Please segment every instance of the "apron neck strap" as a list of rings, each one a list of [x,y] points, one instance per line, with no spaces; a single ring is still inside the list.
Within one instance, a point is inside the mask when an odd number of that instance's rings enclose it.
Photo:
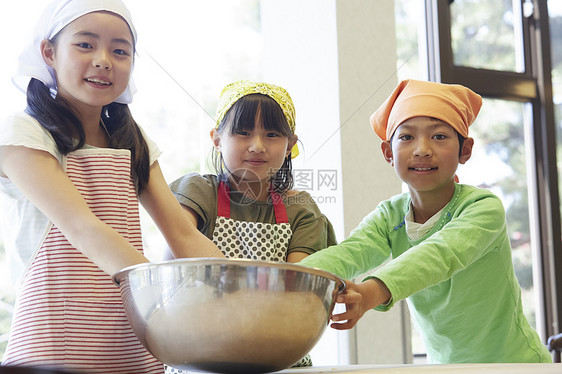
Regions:
[[[230,189],[224,181],[221,181],[218,187],[217,196],[217,216],[223,217],[230,218],[230,197],[229,199]]]
[[[230,190],[227,184],[223,180],[219,184],[217,194],[217,215],[223,217],[230,218]],[[270,187],[270,196],[274,209],[276,223],[288,223],[288,219],[285,206],[280,195]]]
[[[281,197],[277,192],[273,190],[272,185],[270,188],[270,198],[274,207],[275,216],[276,220],[276,223],[280,224],[281,223],[288,223],[288,219],[286,209]]]

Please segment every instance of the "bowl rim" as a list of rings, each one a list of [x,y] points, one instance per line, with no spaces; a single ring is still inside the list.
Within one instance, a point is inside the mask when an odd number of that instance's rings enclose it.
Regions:
[[[346,283],[344,279],[333,273],[317,268],[301,265],[294,263],[267,261],[262,260],[242,259],[206,258],[181,258],[169,260],[153,262],[149,262],[132,265],[124,268],[115,273],[112,277],[113,283],[120,287],[121,282],[126,278],[129,273],[142,269],[153,268],[168,264],[183,264],[210,265],[225,265],[238,264],[246,267],[253,266],[257,266],[279,268],[286,270],[291,270],[322,276],[334,281],[338,286],[339,292],[343,292],[346,287]]]

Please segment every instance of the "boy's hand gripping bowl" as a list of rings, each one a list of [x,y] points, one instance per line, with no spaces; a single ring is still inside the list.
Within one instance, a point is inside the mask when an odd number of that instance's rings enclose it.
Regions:
[[[345,289],[345,281],[330,273],[293,264],[236,259],[180,259],[165,262],[141,264],[126,268],[114,275],[113,280],[119,286],[127,315],[136,334],[145,347],[157,358],[166,364],[180,369],[209,371],[227,373],[264,373],[285,369],[297,362],[313,348],[323,333],[333,309],[336,295]]]

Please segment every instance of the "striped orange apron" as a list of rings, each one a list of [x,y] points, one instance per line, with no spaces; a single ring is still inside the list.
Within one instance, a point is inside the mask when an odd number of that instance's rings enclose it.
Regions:
[[[18,294],[8,346],[2,364],[41,367],[55,367],[90,373],[164,373],[163,365],[145,350],[135,335],[127,320],[118,289],[109,276],[69,243],[57,227],[51,225],[44,240],[28,268]],[[130,175],[130,152],[126,150],[102,149],[82,149],[67,155],[63,164],[66,172],[85,199],[94,214],[117,231],[142,253],[142,247],[138,201]]]

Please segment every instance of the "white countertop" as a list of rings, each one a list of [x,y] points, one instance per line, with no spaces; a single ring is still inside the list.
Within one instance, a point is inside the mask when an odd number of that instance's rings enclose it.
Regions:
[[[317,374],[326,373],[349,374],[415,374],[419,373],[426,374],[432,373],[443,374],[529,374],[562,374],[562,364],[558,363],[554,364],[462,364],[440,365],[357,365],[326,367],[315,367],[286,369],[277,373],[284,374]]]

